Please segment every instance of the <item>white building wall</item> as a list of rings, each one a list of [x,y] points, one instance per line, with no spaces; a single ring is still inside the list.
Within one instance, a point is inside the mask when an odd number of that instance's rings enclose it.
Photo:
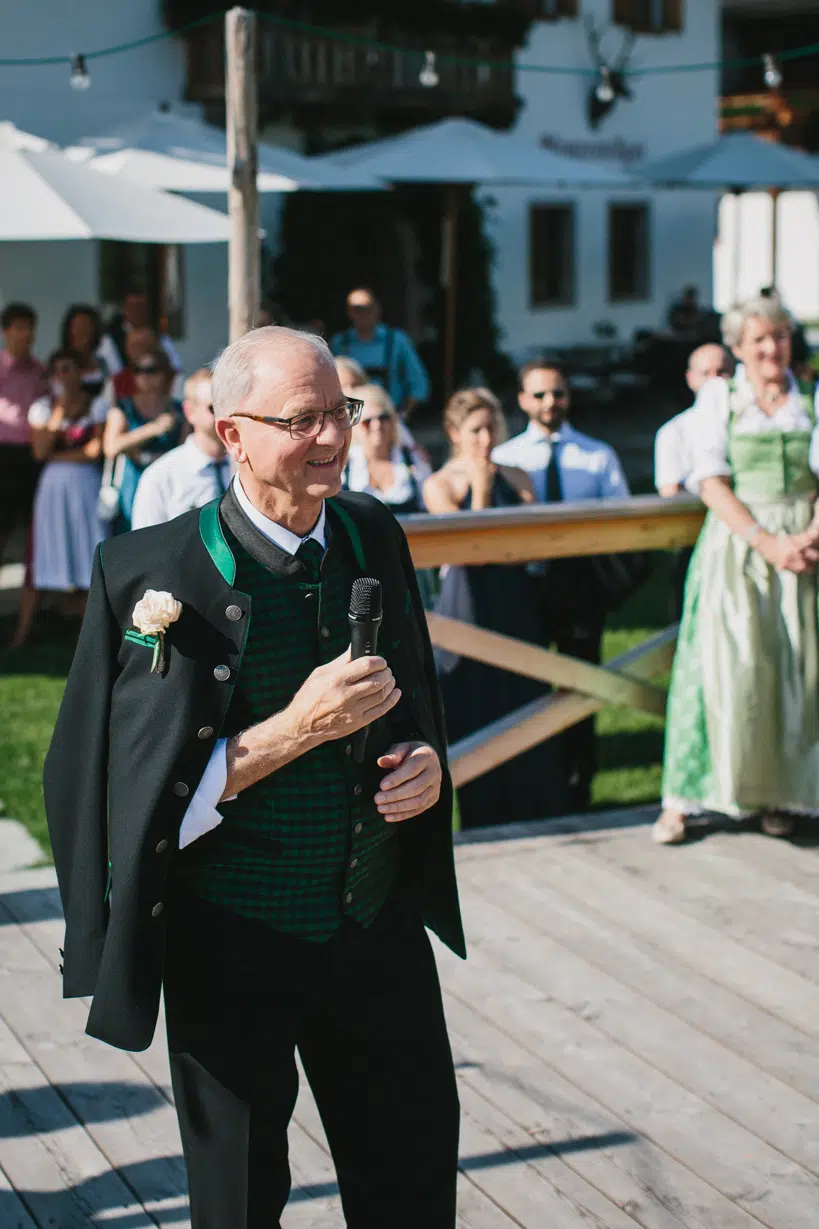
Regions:
[[[712,251],[717,220],[714,194],[647,190],[639,184],[631,191],[588,189],[564,193],[522,188],[492,189],[495,202],[488,231],[496,246],[495,286],[504,347],[517,357],[546,346],[593,343],[593,325],[602,320],[616,325],[619,339],[628,340],[636,328],[663,326],[670,301],[685,283],[698,285],[703,303],[712,299]],[[587,151],[620,142],[620,148],[650,159],[713,139],[716,133],[718,80],[715,71],[649,76],[633,81],[633,101],[620,100],[595,132],[586,122],[586,94],[593,79],[528,72],[522,66],[550,64],[587,68],[593,64],[582,19],[538,23],[519,57],[517,92],[525,100],[515,129],[519,135],[535,142],[550,136],[564,144],[581,143]],[[572,307],[529,308],[528,208],[530,203],[570,198],[576,201],[576,301]],[[651,201],[652,271],[650,298],[641,302],[611,304],[607,298],[608,259],[607,236],[608,202],[620,199]],[[714,0],[686,0],[684,30],[680,35],[638,36],[629,64],[634,68],[719,60],[718,8]],[[615,60],[626,33],[611,24],[609,0],[586,0],[582,10],[606,30],[601,42],[604,57]],[[586,158],[588,165],[618,165],[610,160]]]
[[[183,40],[170,37],[131,51],[88,62],[92,86],[84,92],[71,89],[67,64],[27,68],[0,67],[0,120],[10,120],[21,128],[66,146],[138,118],[165,101],[178,102],[185,88],[185,50]],[[0,0],[2,58],[44,57],[89,52],[164,32],[159,0]],[[98,302],[98,245],[93,242],[0,244],[0,304],[17,298],[31,303],[41,316],[37,352],[44,356],[57,344],[60,319],[72,301]],[[227,245],[196,245],[186,248],[186,329],[176,346],[187,371],[209,361],[227,342]],[[224,198],[197,197],[210,207],[225,208]]]
[[[772,235],[773,211],[772,199],[768,193],[756,192],[724,197],[720,203],[718,240],[715,249],[715,303],[719,310],[725,310],[737,301],[756,293],[763,285],[776,284],[789,308],[800,321],[819,322],[819,200],[814,192],[786,192],[780,196],[777,207],[777,239],[776,270],[773,269]]]

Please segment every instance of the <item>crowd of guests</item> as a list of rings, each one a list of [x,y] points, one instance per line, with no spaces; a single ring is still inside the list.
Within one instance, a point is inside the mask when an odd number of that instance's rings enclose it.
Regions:
[[[724,346],[709,343],[693,349],[686,374],[695,404],[663,427],[656,438],[656,485],[660,495],[698,494],[710,511],[695,553],[679,552],[675,601],[683,618],[670,698],[662,814],[653,831],[658,843],[683,841],[690,818],[710,810],[737,816],[762,812],[765,831],[782,836],[792,829],[794,814],[819,809],[819,739],[815,735],[819,653],[815,565],[819,558],[819,520],[813,513],[819,463],[813,396],[790,375],[792,320],[774,294],[766,294],[724,317]],[[107,536],[164,522],[222,495],[235,477],[214,423],[210,368],[199,369],[180,386],[180,362],[171,342],[149,325],[145,296],[130,295],[106,331],[95,308],[76,304],[66,313],[60,345],[44,368],[33,355],[37,316],[26,304],[9,304],[0,319],[5,343],[0,362],[0,552],[18,523],[28,527],[26,580],[13,644],[22,645],[30,633],[41,592],[59,592],[67,608],[81,614],[97,544]],[[544,359],[528,362],[519,373],[518,403],[529,425],[509,440],[501,403],[487,387],[461,388],[444,407],[442,426],[451,454],[437,473],[407,427],[406,413],[429,396],[427,375],[407,335],[383,323],[375,294],[359,287],[347,299],[350,328],[331,339],[340,379],[355,424],[343,484],[378,498],[398,514],[440,515],[528,504],[627,497],[630,491],[615,451],[571,426],[569,381],[560,366]],[[418,575],[425,604],[442,614],[598,664],[606,616],[626,592],[612,593],[599,558],[451,567]],[[591,718],[468,784],[458,792],[463,827],[586,810],[597,765],[594,722]],[[452,743],[548,693],[545,684],[439,650],[437,664]]]

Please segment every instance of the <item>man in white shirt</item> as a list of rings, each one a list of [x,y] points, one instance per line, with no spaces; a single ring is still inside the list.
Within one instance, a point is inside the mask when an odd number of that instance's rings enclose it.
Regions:
[[[690,486],[690,477],[692,470],[692,450],[689,438],[694,405],[676,416],[659,428],[655,440],[655,485],[659,494],[665,498],[687,491],[692,494],[697,494],[696,484]],[[724,348],[717,344],[707,344],[697,348],[690,354],[686,376],[687,384],[696,397],[699,391],[709,380],[730,375],[730,361]]]
[[[224,494],[232,477],[232,465],[216,430],[211,393],[211,372],[203,367],[186,381],[183,407],[186,419],[193,429],[186,441],[157,460],[146,469],[139,481],[133,506],[132,529],[139,529],[163,523]]]
[[[565,374],[558,365],[544,360],[527,363],[520,372],[519,405],[530,420],[525,431],[494,449],[491,457],[495,462],[525,469],[530,475],[537,500],[547,502],[629,497],[630,492],[618,457],[611,447],[578,431],[569,424],[570,392]],[[591,559],[565,559],[534,566],[537,599],[541,616],[543,644],[582,660],[599,664],[605,612]],[[588,808],[596,765],[594,718],[567,729],[563,737],[570,807],[579,811]]]
[[[692,433],[695,428],[695,404],[662,425],[655,436],[655,486],[661,497],[668,498],[685,492],[697,496],[699,483],[693,480],[693,446]],[[711,379],[729,376],[731,369],[731,361],[727,351],[720,344],[706,344],[695,349],[689,357],[686,378],[688,386],[696,397],[702,387]],[[682,548],[676,552],[672,582],[670,605],[670,616],[673,622],[679,620],[682,614],[686,576],[692,553],[692,548]]]

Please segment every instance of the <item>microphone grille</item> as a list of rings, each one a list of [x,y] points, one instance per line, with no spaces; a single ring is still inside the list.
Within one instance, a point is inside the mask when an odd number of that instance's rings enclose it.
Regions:
[[[370,577],[362,577],[355,580],[352,586],[350,602],[350,616],[360,620],[366,620],[380,617],[382,613],[382,593],[380,580]]]

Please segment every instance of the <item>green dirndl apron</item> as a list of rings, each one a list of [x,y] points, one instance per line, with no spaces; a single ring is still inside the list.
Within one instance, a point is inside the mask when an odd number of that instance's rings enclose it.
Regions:
[[[692,560],[669,696],[663,778],[663,803],[686,814],[712,810],[737,818],[764,810],[819,812],[819,618],[816,575],[777,571],[709,511]],[[812,431],[798,430],[747,435],[735,432],[733,412],[729,421],[729,452],[734,492],[764,529],[773,534],[804,532],[811,520],[818,483],[808,464]],[[805,397],[808,416],[814,421],[812,401]]]

